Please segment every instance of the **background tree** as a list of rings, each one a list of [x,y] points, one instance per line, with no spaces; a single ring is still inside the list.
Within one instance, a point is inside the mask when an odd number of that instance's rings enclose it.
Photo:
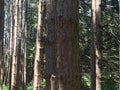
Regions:
[[[25,29],[24,32],[24,59],[23,68],[24,66],[23,71],[23,90],[26,90],[27,86],[26,87],[27,83],[27,63],[26,65],[27,57],[27,33],[28,29],[27,31],[28,27],[28,0],[25,0],[23,4],[24,5],[25,3],[25,14],[23,14],[25,21],[25,25],[23,24],[25,26],[24,29]]]
[[[4,31],[4,0],[1,0],[0,5],[0,9],[1,7],[0,11],[1,15],[0,13],[0,90],[2,90],[2,86],[3,74],[3,45]]]
[[[36,90],[40,90],[41,86],[42,77],[40,76],[42,75],[41,72],[41,67],[40,69],[41,65],[41,61],[43,60],[43,52],[44,48],[43,43],[43,30],[44,32],[43,27],[43,15],[44,11],[43,13],[44,8],[43,10],[44,6],[43,4],[45,3],[41,0],[39,0],[38,3],[38,17],[37,30],[36,45],[35,61],[34,66],[34,76],[33,89]]]
[[[92,42],[91,47],[91,90],[101,90],[101,72],[100,68],[101,56],[101,49],[100,51],[101,47],[100,48],[101,44],[100,46],[101,43],[101,39],[100,41],[101,37],[100,39],[101,35],[101,31],[100,29],[102,28],[98,27],[101,25],[101,9],[100,4],[101,6],[101,0],[92,0],[92,22],[91,37],[91,44]]]
[[[43,42],[43,47],[44,45],[46,46],[42,48],[43,52],[43,56],[40,62],[40,67],[39,67],[41,74],[41,85],[40,89],[44,90],[46,85],[46,89],[56,89],[57,85],[63,83],[64,79],[61,78],[62,76],[60,72],[66,71],[65,70],[61,70],[62,66],[64,66],[65,63],[62,63],[62,60],[64,61],[66,57],[62,58],[64,53],[68,53],[65,55],[67,56],[69,51],[70,45],[67,43],[71,44],[73,42],[72,39],[70,43],[70,41],[67,37],[72,38],[74,35],[67,31],[68,26],[69,28],[74,26],[76,21],[79,20],[79,23],[80,27],[78,28],[79,32],[79,50],[80,60],[79,58],[80,65],[79,69],[81,69],[81,71],[79,75],[81,77],[80,81],[81,81],[80,85],[83,90],[90,90],[91,81],[90,80],[90,71],[91,73],[90,66],[91,68],[90,61],[91,57],[90,56],[91,52],[90,50],[91,46],[91,42],[90,38],[91,34],[91,17],[92,19],[91,12],[91,0],[79,0],[79,18],[77,17],[74,21],[75,17],[75,11],[72,7],[76,4],[72,3],[75,1],[61,1],[49,0],[45,0],[43,4],[42,5],[42,12],[48,12],[43,14],[42,19],[43,34],[39,42]],[[104,90],[117,90],[119,85],[119,75],[118,70],[119,66],[118,61],[119,63],[119,47],[120,37],[119,39],[120,34],[119,30],[120,28],[118,14],[118,0],[102,0],[102,3],[100,5],[99,10],[100,8],[102,12],[96,13],[99,14],[101,19],[97,24],[97,28],[101,30],[99,35],[102,40],[98,41],[99,45],[101,44],[100,48],[102,56],[101,58],[102,60],[100,64],[101,64],[101,89]],[[19,57],[20,62],[18,65],[20,66],[19,73],[19,84],[22,89],[23,89],[25,85],[24,82],[26,82],[26,86],[28,90],[32,90],[33,88],[33,80],[34,64],[36,44],[35,45],[36,39],[38,15],[37,9],[38,10],[37,4],[38,4],[36,0],[32,0],[28,1],[27,10],[26,9],[26,0],[19,0],[19,4],[18,3],[19,8],[18,13],[19,13],[18,18],[18,32],[21,32],[21,36],[19,35],[20,33],[18,33],[17,38],[17,56],[19,51],[21,51],[21,53],[19,52]],[[3,37],[4,43],[3,49],[4,51],[4,58],[2,62],[4,66],[3,78],[2,82],[3,86],[3,90],[6,88],[8,90],[7,86],[9,82],[9,90],[10,90],[11,86],[10,84],[11,74],[11,69],[10,69],[13,58],[12,59],[13,53],[14,41],[16,41],[12,38],[14,37],[15,18],[16,0],[5,0],[4,9],[5,14],[4,14],[4,39]],[[73,62],[67,62],[65,69],[69,70],[69,66],[66,66]],[[26,28],[27,28],[27,37],[25,39],[26,31],[25,32]],[[76,43],[71,45],[71,47],[75,48],[73,47],[77,44]],[[26,16],[27,18],[27,27],[26,26]],[[74,14],[70,13],[71,11],[74,12]],[[0,20],[1,22],[3,19],[2,17]],[[96,18],[98,22],[98,16]],[[69,37],[68,32],[71,36]],[[72,17],[73,18],[71,20],[70,17]],[[25,42],[27,44],[26,48]],[[64,87],[64,85],[59,87]],[[101,16],[99,13],[102,13]],[[98,24],[99,22],[99,26],[98,28]],[[26,80],[25,78],[24,76],[26,76]],[[69,15],[67,18],[68,13]],[[20,45],[19,43],[21,43],[21,46]],[[69,2],[69,4],[66,3]],[[97,32],[96,35],[98,35]],[[65,18],[63,17],[66,16]],[[72,23],[73,25],[70,24]],[[64,33],[63,31],[64,28]],[[45,53],[44,51],[45,48]],[[58,68],[53,68],[56,67]],[[21,38],[21,42],[20,41]]]
[[[18,40],[17,42],[18,38],[18,22],[19,24],[18,20],[19,16],[18,17],[19,11],[18,13],[19,7],[19,0],[16,0],[15,6],[15,10],[14,21],[15,25],[14,23],[14,33],[13,31],[14,35],[13,37],[14,41],[13,53],[13,57],[12,60],[13,58],[12,63],[12,71],[11,80],[12,78],[11,83],[11,90],[19,90],[19,87],[17,82],[18,80],[18,72],[19,74],[18,63],[20,61],[17,61],[21,58],[18,58]]]
[[[9,64],[9,77],[8,75],[9,81],[8,80],[9,83],[9,90],[11,89],[11,73],[12,63],[12,59],[13,47],[12,48],[13,44],[13,25],[14,27],[13,22],[13,4],[12,0],[10,0],[10,42],[9,40],[10,43],[10,47],[9,45],[10,49],[10,53]]]
[[[102,12],[101,21],[101,25],[98,27],[101,28],[101,36],[102,40],[101,45],[102,55],[101,60],[102,58],[101,67],[101,82],[102,90],[106,90],[112,88],[111,90],[114,88],[114,89],[118,87],[118,79],[117,74],[119,77],[118,73],[118,69],[119,64],[112,63],[110,62],[114,62],[118,63],[118,55],[119,35],[119,27],[118,22],[119,21],[118,14],[113,12],[111,7],[110,9],[110,4],[112,8],[111,0],[104,0],[106,1],[106,5],[103,9],[103,6],[101,6]],[[89,90],[90,86],[90,67],[90,47],[91,47],[89,43],[90,43],[90,28],[91,23],[90,20],[91,16],[90,11],[91,13],[90,9],[91,1],[87,0],[83,1],[80,1],[80,10],[79,8],[80,14],[80,41],[79,39],[80,45],[80,57],[82,72],[82,76],[81,80],[83,90],[84,89]],[[113,54],[113,53],[108,55],[108,53],[109,53],[113,52],[109,49],[111,48],[115,48],[114,55]],[[111,28],[111,24],[109,23],[113,23],[112,24],[114,28]],[[112,85],[110,83],[114,83],[114,85],[110,86]],[[110,28],[112,29],[112,34],[110,29]],[[109,71],[109,74],[107,73],[108,74],[105,73]],[[106,84],[108,81],[109,83],[110,84]],[[111,77],[114,77],[114,79],[112,78],[111,80]],[[113,72],[114,74],[114,75],[112,74]],[[111,17],[114,16],[113,18]],[[109,55],[109,60],[108,58]],[[114,45],[113,43],[114,41]],[[115,35],[112,35],[113,34]],[[112,65],[114,66],[111,66]]]

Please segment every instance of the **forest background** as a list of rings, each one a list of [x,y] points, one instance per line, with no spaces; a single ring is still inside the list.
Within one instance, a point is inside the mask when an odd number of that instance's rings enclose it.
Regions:
[[[47,81],[46,76],[46,68],[48,69],[48,73],[51,69],[46,65],[45,47],[45,43],[46,29],[47,26],[53,28],[55,24],[53,23],[54,19],[48,22],[45,16],[48,9],[47,4],[47,2],[39,0],[1,0],[0,5],[0,70],[0,90],[19,90],[20,88],[23,90],[38,90],[40,89],[35,89],[34,85],[39,85],[35,87],[41,88],[41,90],[45,90],[46,85]],[[78,73],[80,79],[80,83],[81,90],[89,90],[92,88],[91,90],[119,90],[120,82],[120,18],[119,9],[120,7],[119,0],[79,0],[79,14],[77,19],[79,20],[79,28],[77,33],[79,34],[79,43],[78,41],[79,47],[77,48],[79,51],[79,65],[80,73]],[[95,71],[97,63],[94,63],[94,59],[97,54],[91,52],[96,52],[93,50],[96,50],[93,44],[99,47],[98,49],[100,57],[100,61],[98,63],[99,68],[100,72]],[[94,6],[94,2],[100,2],[99,7],[95,7],[100,10],[96,15],[96,26],[94,26]],[[42,42],[41,54],[38,50],[42,57],[36,57],[37,49],[37,43],[38,45],[37,38]],[[38,34],[38,26],[41,21],[42,34],[40,38]],[[95,82],[97,78],[95,73],[101,77],[98,80],[102,83],[98,83]],[[33,84],[36,76],[36,81],[40,79],[41,80],[37,82],[41,84]],[[49,14],[54,17],[56,12],[51,13],[48,11]],[[92,39],[90,38],[95,35],[98,39]],[[100,84],[100,89],[94,89]],[[61,48],[63,43],[65,42],[60,42]],[[42,60],[40,61],[36,61],[39,58]],[[39,72],[35,73],[36,68]],[[69,65],[65,67],[70,69]],[[72,84],[70,88],[75,87]],[[39,22],[41,14],[41,18],[42,17],[40,22]],[[52,31],[51,32],[52,34],[56,34]],[[40,62],[36,65],[35,62]],[[62,8],[59,4],[58,7]],[[73,23],[77,23],[74,20]],[[77,38],[73,40],[77,41]],[[50,64],[54,66],[54,64],[51,64],[53,60]],[[70,12],[72,13],[71,7]],[[91,53],[94,54],[92,57]],[[17,63],[16,60],[16,55],[17,57]],[[53,56],[49,58],[54,58]],[[96,31],[91,31],[94,30],[96,29]],[[59,38],[58,36],[58,40],[60,40]],[[11,89],[16,88],[18,89]],[[73,44],[76,45],[76,43]],[[60,51],[60,45],[59,48]],[[96,85],[93,84],[96,83]],[[48,1],[50,0],[45,0]],[[60,33],[63,34],[65,33]],[[55,54],[50,54],[53,55]],[[39,75],[40,72],[40,76]]]

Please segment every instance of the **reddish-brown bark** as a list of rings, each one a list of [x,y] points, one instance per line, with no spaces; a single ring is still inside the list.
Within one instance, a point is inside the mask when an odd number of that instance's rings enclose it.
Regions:
[[[79,33],[78,26],[79,22],[78,21],[78,1],[76,0],[59,0],[57,1],[53,0],[51,1],[47,0],[46,5],[47,3],[46,14],[46,18],[47,26],[46,30],[47,34],[46,49],[46,63],[47,63],[46,67],[47,73],[46,72],[47,81],[46,90],[80,90],[80,84],[79,59],[79,52],[78,33]]]

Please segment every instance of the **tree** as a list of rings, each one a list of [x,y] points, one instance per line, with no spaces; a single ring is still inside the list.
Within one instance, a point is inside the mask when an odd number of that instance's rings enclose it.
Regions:
[[[3,40],[4,36],[3,38],[4,34],[4,0],[1,0],[0,5],[0,9],[1,7],[0,11],[1,15],[0,13],[0,90],[2,90],[2,86],[3,74]]]
[[[93,0],[93,2],[90,0],[78,0],[79,2],[78,4],[77,0],[13,0],[4,0],[4,4],[2,0],[1,0],[0,5],[0,40],[0,90],[5,87],[9,84],[9,90],[19,90],[19,88],[25,90],[28,88],[40,90],[44,90],[46,85],[46,90],[78,90],[78,89],[85,90],[90,90],[90,84],[92,90],[117,90],[119,87],[120,79],[118,71],[119,65],[119,51],[120,37],[119,12],[119,5],[118,0]],[[80,37],[78,42],[78,33]],[[92,5],[92,10],[90,9]],[[79,6],[79,11],[77,10]],[[80,28],[77,27],[80,25]],[[78,71],[81,69],[81,72]]]
[[[12,56],[13,50],[12,52],[13,48],[12,46],[13,44],[13,4],[12,0],[10,0],[10,42],[9,40],[10,43],[10,47],[9,45],[10,49],[10,53],[9,66],[9,77],[8,75],[9,81],[9,90],[11,89],[11,76],[12,62]]]
[[[96,90],[101,90],[101,65],[102,53],[101,55],[102,51],[101,49],[102,45],[102,35],[101,28],[100,27],[102,23],[101,16],[101,9],[100,4],[101,6],[101,0],[96,0],[96,26],[97,24],[96,31],[97,31],[96,35],[97,43],[96,41],[97,49],[98,52],[96,52],[96,58],[97,56],[96,63]]]
[[[100,66],[102,70],[101,71],[101,78],[102,78],[101,82],[102,90],[109,90],[109,89],[113,90],[113,89],[117,90],[118,86],[119,79],[118,78],[119,75],[118,70],[119,65],[117,64],[119,60],[118,57],[119,43],[119,21],[118,16],[116,12],[117,11],[112,9],[114,9],[112,2],[112,1],[116,2],[113,0],[103,0],[101,0],[106,2],[104,3],[103,1],[101,5],[100,4],[101,10],[98,12],[103,14],[101,15],[99,14],[101,18],[101,20],[97,21],[97,23],[101,23],[97,28],[100,28],[100,31],[99,38],[102,38],[102,42],[101,39],[99,43],[100,47],[100,51],[102,55],[101,54]],[[90,86],[89,72],[91,72],[90,67],[91,66],[89,63],[90,59],[89,50],[91,47],[90,42],[91,42],[89,37],[91,33],[88,33],[92,30],[90,30],[91,26],[91,14],[88,13],[90,13],[91,5],[91,1],[85,0],[84,1],[80,1],[80,56],[82,71],[82,80],[81,78],[82,84],[82,88],[86,90],[89,90]],[[97,29],[97,33],[99,32],[98,29]],[[117,5],[118,4],[114,5],[117,6]],[[102,48],[102,52],[101,50]],[[97,18],[98,20],[98,17]]]
[[[43,46],[44,48],[43,43],[43,2],[44,1],[40,0],[38,2],[38,21],[37,25],[38,23],[37,27],[37,31],[36,44],[36,51],[35,55],[34,70],[34,79],[33,86],[33,90],[40,90],[41,86],[41,79],[42,81],[41,74],[41,67],[40,69],[41,65],[41,62],[43,58],[43,48],[44,50]]]
[[[46,3],[46,34],[46,48],[45,46],[46,52],[46,79],[46,90],[80,90],[80,84],[79,59],[79,52],[78,33],[78,27],[79,23],[78,14],[78,1],[69,0],[59,1],[52,0],[47,0]]]
[[[13,31],[14,35],[13,37],[14,41],[13,43],[14,43],[13,51],[12,62],[12,69],[11,82],[11,90],[19,90],[19,86],[17,85],[18,83],[17,84],[18,78],[18,70],[19,72],[18,67],[18,59],[19,61],[18,54],[18,17],[19,11],[18,13],[19,7],[19,0],[16,0],[15,5],[15,9],[14,22],[14,33]]]
[[[27,15],[28,17],[28,0],[25,0],[25,15],[24,13],[25,19],[25,26],[24,30],[25,28],[24,33],[24,61],[23,68],[24,66],[23,71],[23,82],[24,80],[23,84],[24,82],[23,86],[23,90],[26,90],[26,86],[27,82],[26,73],[27,69],[26,71],[26,66],[27,52],[27,32],[28,22],[27,24],[28,20],[27,17],[28,19]]]
[[[101,41],[100,43],[100,36],[101,38],[100,34],[100,30],[99,26],[101,25],[101,14],[100,10],[101,0],[92,0],[92,23],[91,38],[91,44],[92,42],[91,47],[92,45],[91,50],[91,90],[101,90],[101,82],[100,78],[101,79],[100,64],[101,56],[100,45]]]

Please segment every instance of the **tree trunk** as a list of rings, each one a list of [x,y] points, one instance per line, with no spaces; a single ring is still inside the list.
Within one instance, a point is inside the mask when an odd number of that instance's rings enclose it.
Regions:
[[[91,90],[96,90],[96,59],[95,54],[96,44],[95,40],[96,41],[95,31],[96,29],[96,17],[95,12],[96,14],[95,8],[96,10],[95,6],[96,4],[96,0],[92,0],[92,23],[91,36]]]
[[[16,53],[17,57],[17,85],[16,85],[19,90],[19,87],[21,87],[22,78],[21,80],[22,74],[21,76],[20,70],[21,62],[23,58],[22,57],[21,51],[22,47],[21,45],[22,41],[22,18],[23,20],[22,13],[23,13],[22,10],[22,6],[23,0],[19,0],[18,4],[19,2],[18,7],[18,26],[17,31],[18,29],[17,36],[17,55]]]
[[[11,71],[12,67],[12,61],[13,47],[13,4],[12,0],[10,0],[10,52],[9,65],[9,77],[8,75],[9,81],[9,90],[11,90],[11,75],[12,69]]]
[[[45,47],[46,63],[45,77],[46,79],[46,90],[55,90],[55,84],[56,68],[56,39],[55,26],[56,10],[55,11],[56,5],[55,0],[46,0],[46,36]]]
[[[44,50],[43,45],[43,20],[42,22],[43,15],[42,17],[43,11],[43,7],[42,9],[43,5],[43,1],[42,0],[38,0],[38,23],[37,30],[36,45],[36,51],[35,55],[34,70],[34,79],[33,86],[33,90],[40,90],[41,86],[41,79],[42,81],[41,75],[41,71],[40,66],[41,68],[41,62],[43,58],[43,48]]]
[[[70,0],[57,0],[59,1],[51,0],[47,0],[46,5],[47,5],[46,10],[46,19],[47,25],[46,30],[47,34],[46,49],[46,64],[47,62],[46,68],[47,72],[46,74],[47,80],[46,78],[47,83],[46,90],[80,90],[80,84],[79,59],[79,50],[78,35],[79,31],[78,24],[79,26],[78,9],[78,4],[79,4],[77,0],[76,1]]]
[[[100,64],[101,57],[100,42],[101,44],[100,39],[101,36],[100,35],[100,30],[99,26],[101,25],[101,12],[100,8],[101,0],[92,0],[92,22],[91,37],[91,43],[92,41],[91,48],[91,90],[101,90],[101,82],[100,77],[101,79]]]
[[[97,43],[96,41],[97,47],[97,48],[96,52],[97,50],[96,55],[96,90],[101,90],[101,66],[100,68],[101,64],[101,36],[102,38],[101,31],[101,27],[100,29],[101,21],[101,9],[100,4],[101,6],[101,0],[97,0],[96,3],[96,25],[97,25],[96,29],[97,31],[96,35]]]
[[[0,3],[0,90],[2,90],[2,85],[3,71],[3,40],[4,36],[3,38],[4,34],[4,0],[1,0]]]
[[[19,86],[17,86],[18,72],[18,56],[17,58],[18,54],[17,55],[18,51],[18,35],[17,37],[18,33],[18,16],[19,4],[19,0],[16,0],[15,6],[15,10],[14,21],[15,25],[14,23],[14,37],[13,35],[14,42],[13,53],[12,60],[13,58],[12,65],[12,69],[11,82],[11,90],[19,90]]]
[[[27,26],[28,28],[27,22],[29,21],[27,21],[28,7],[28,0],[25,0],[25,15],[24,13],[25,17],[25,26],[24,30],[25,28],[24,35],[24,57],[23,70],[23,90],[26,90],[26,82],[27,84],[26,79],[27,81],[26,76],[26,66],[27,52]]]

